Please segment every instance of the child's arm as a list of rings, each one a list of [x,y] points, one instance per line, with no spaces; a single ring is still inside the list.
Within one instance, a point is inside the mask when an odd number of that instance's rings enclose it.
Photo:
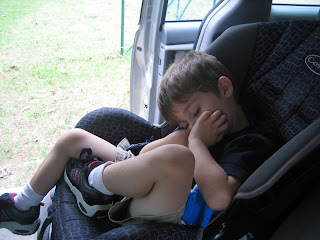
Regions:
[[[186,146],[188,146],[188,138],[190,131],[191,130],[179,130],[171,133],[165,137],[152,142],[143,147],[139,154],[145,153],[146,152],[163,145],[170,144],[178,144]]]
[[[231,202],[234,195],[242,183],[237,178],[227,175],[223,168],[214,160],[209,151],[208,147],[220,141],[228,128],[227,116],[220,111],[216,111],[214,112],[204,112],[199,118],[191,130],[189,137],[189,149],[193,152],[195,159],[195,168],[194,177],[205,200],[208,206],[214,210],[221,210],[226,208]]]

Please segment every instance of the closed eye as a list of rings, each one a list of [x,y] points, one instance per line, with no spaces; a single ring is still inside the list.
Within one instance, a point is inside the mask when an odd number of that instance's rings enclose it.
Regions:
[[[200,108],[197,108],[194,114],[193,113],[193,117],[197,117],[200,112]]]

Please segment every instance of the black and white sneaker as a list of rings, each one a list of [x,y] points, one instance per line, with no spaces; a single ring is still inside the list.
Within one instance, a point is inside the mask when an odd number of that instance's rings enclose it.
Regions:
[[[0,196],[0,228],[5,228],[9,230],[15,234],[22,235],[31,235],[35,233],[39,227],[40,223],[39,215],[40,213],[40,205],[33,207],[26,211],[21,211],[15,208],[14,203],[14,198],[16,194],[14,193],[5,193]]]
[[[71,191],[75,195],[78,206],[81,212],[85,215],[89,217],[102,218],[107,217],[107,213],[109,209],[113,206],[115,202],[119,201],[124,197],[117,195],[111,195],[111,196],[103,194],[94,188],[89,185],[88,181],[88,177],[91,171],[96,167],[104,163],[100,158],[94,157],[90,148],[86,148],[81,151],[80,159],[71,159],[67,164],[64,173],[64,178]]]

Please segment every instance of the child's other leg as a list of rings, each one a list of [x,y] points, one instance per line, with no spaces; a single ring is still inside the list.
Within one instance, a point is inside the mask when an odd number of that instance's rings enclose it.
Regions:
[[[104,161],[113,161],[115,157],[116,151],[116,147],[110,143],[92,134],[81,129],[73,129],[60,137],[41,165],[33,176],[30,181],[30,185],[34,191],[40,194],[45,195],[57,182],[62,175],[65,167],[70,158],[74,158],[78,159],[81,151],[84,148],[91,148],[95,156],[99,157]]]
[[[115,193],[120,195],[134,198],[131,203],[130,208],[130,212],[131,216],[151,215],[167,214],[175,211],[181,208],[186,202],[192,183],[194,168],[194,157],[190,150],[186,147],[179,145],[164,145],[146,153],[119,163],[111,165],[105,168],[103,174],[103,181],[106,188]]]
[[[33,234],[37,229],[39,225],[39,206],[43,196],[53,187],[61,176],[67,163],[70,158],[78,158],[82,149],[88,147],[92,148],[93,152],[106,161],[115,159],[116,147],[100,138],[80,129],[74,129],[63,135],[56,143],[37,171],[22,191],[16,196],[14,194],[6,193],[0,196],[0,228],[6,228],[15,233],[24,235]]]

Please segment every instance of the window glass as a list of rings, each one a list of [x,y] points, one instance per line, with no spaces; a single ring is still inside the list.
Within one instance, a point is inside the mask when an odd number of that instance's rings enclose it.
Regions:
[[[166,17],[166,21],[183,21],[198,20],[202,20],[209,10],[221,0],[168,0],[168,3]]]
[[[282,4],[299,5],[318,5],[320,4],[319,0],[273,0],[273,4]]]

